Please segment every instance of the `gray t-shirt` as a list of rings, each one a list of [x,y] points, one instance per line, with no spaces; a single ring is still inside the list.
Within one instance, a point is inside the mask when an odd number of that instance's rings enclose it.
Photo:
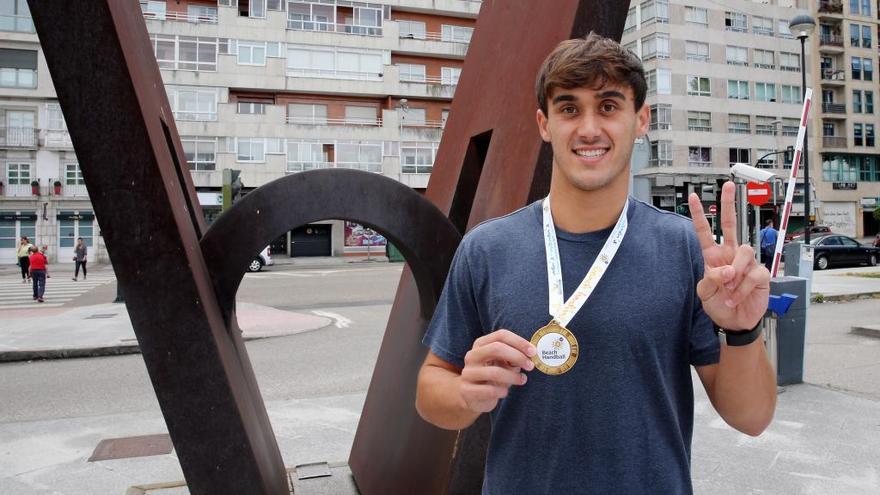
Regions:
[[[718,363],[720,347],[712,325],[696,295],[696,284],[702,278],[703,264],[700,248],[690,219],[630,199],[629,229],[611,265],[593,293],[568,326],[578,340],[580,351],[575,367],[561,376],[548,376],[533,370],[526,385],[513,387],[491,414],[492,429],[483,490],[483,494],[691,493],[690,452],[693,422],[693,394],[690,367]],[[463,368],[463,359],[476,338],[504,327],[529,340],[535,331],[549,322],[547,277],[540,201],[506,216],[486,222],[469,231],[458,249],[447,282],[424,341],[438,357]],[[565,299],[577,288],[612,230],[608,229],[585,234],[572,234],[557,230]]]

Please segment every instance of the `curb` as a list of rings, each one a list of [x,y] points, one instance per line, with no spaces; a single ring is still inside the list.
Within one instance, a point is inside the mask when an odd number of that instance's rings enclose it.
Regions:
[[[813,294],[810,299],[811,302],[818,304],[829,302],[847,302],[855,300],[870,299],[880,299],[880,291],[870,292],[850,294],[831,295]]]

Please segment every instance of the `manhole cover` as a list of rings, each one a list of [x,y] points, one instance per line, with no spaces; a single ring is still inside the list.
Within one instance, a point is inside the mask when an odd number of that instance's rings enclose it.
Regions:
[[[103,319],[115,317],[118,314],[94,314],[92,315],[85,318],[86,319]]]
[[[108,439],[102,440],[97,446],[88,461],[91,462],[116,459],[152,456],[172,453],[173,447],[169,434],[156,434],[143,436]]]

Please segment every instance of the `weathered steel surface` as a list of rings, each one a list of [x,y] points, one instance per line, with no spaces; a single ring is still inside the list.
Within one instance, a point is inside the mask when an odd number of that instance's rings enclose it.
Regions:
[[[462,232],[484,220],[509,213],[548,193],[552,154],[538,134],[535,119],[534,83],[539,65],[556,44],[565,39],[584,36],[592,31],[620,40],[629,2],[616,0],[488,0],[483,3],[427,191],[426,197],[435,203]],[[420,344],[427,323],[415,309],[418,298],[410,276],[405,273],[401,280],[349,460],[351,468],[362,494],[457,493],[480,493],[489,425],[485,415],[470,429],[459,433],[439,430],[419,419],[414,407],[416,375],[427,351]]]
[[[30,0],[30,8],[90,196],[152,382],[191,494],[252,493],[287,495],[289,491],[284,466],[238,333],[228,331],[217,303],[199,243],[204,223],[138,2],[109,0],[74,2],[67,0]]]

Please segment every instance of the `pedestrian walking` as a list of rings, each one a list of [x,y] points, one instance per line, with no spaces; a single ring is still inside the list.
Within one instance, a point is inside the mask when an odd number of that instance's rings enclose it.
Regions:
[[[765,267],[769,270],[771,270],[778,236],[778,232],[774,229],[774,223],[772,219],[767,219],[765,226],[760,232],[760,241],[762,261]]]
[[[86,280],[87,276],[87,247],[83,241],[82,237],[78,238],[74,250],[74,254],[73,261],[75,261],[75,274],[72,280],[77,281],[79,273],[80,267],[82,268],[83,280]]]
[[[47,268],[47,258],[40,252],[36,246],[31,246],[29,260],[29,270],[33,285],[33,299],[40,303],[44,302],[44,295],[46,282]]]
[[[32,245],[29,241],[28,237],[22,235],[17,251],[18,264],[21,270],[22,279],[22,283],[26,283],[30,279],[29,270],[29,261],[30,249]]]

